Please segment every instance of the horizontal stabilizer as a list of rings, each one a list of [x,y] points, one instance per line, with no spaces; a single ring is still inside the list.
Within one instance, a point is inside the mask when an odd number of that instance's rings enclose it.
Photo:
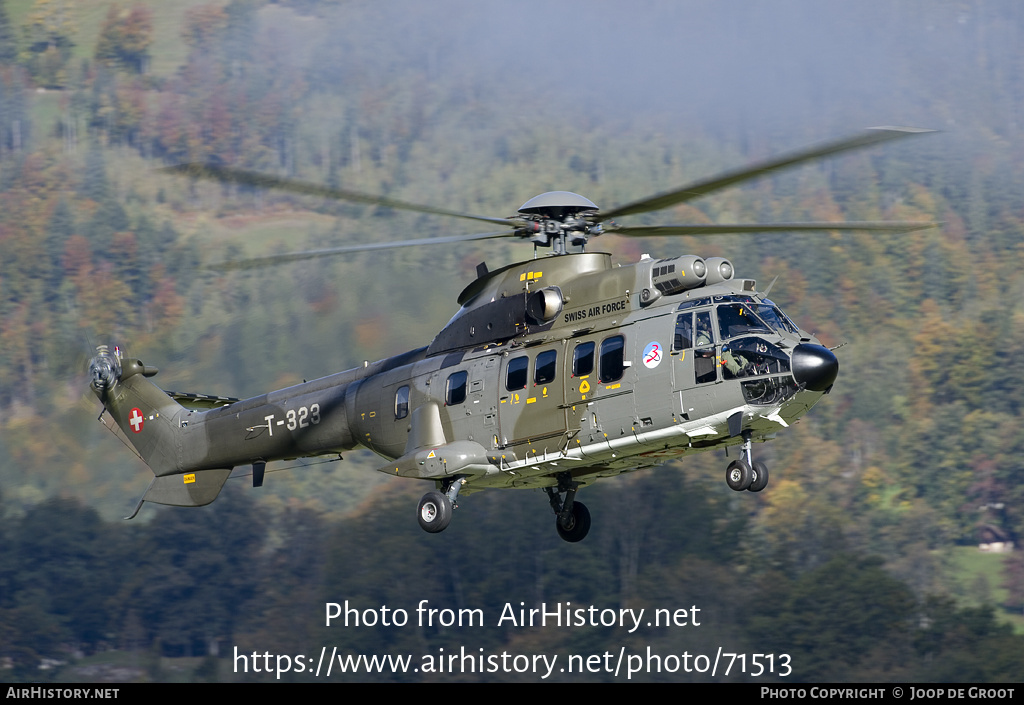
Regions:
[[[230,397],[180,392],[166,391],[167,395],[179,404],[187,409],[195,411],[202,411],[221,407],[229,405],[239,401],[239,399]]]
[[[134,518],[144,502],[148,501],[153,503],[176,506],[203,506],[214,501],[218,496],[231,471],[230,469],[213,469],[188,473],[155,477],[133,513],[125,519]]]

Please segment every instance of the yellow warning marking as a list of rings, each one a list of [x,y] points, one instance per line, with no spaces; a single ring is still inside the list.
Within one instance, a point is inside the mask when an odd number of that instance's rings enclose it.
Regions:
[[[185,484],[195,483],[196,479],[194,472],[183,476],[184,485]]]
[[[526,403],[529,404],[537,402],[535,397],[531,397],[529,398],[528,398]]]
[[[579,386],[579,391],[584,394],[590,391],[590,386],[587,381],[583,380]]]
[[[436,457],[435,452],[436,451],[432,450],[428,453],[428,458],[432,458]]]
[[[545,387],[543,388],[542,389],[542,396],[546,398],[548,395],[548,391],[546,387]]]
[[[526,273],[521,273],[520,277],[520,281],[525,281],[526,279]]]
[[[610,390],[620,388],[622,384],[618,383],[617,384],[611,385],[606,386],[606,390]]]

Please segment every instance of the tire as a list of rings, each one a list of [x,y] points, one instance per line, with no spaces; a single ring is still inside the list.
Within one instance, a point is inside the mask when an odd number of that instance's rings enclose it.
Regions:
[[[735,491],[742,491],[747,489],[751,484],[753,480],[753,471],[745,460],[739,459],[730,463],[727,469],[726,478],[727,483],[730,488]]]
[[[591,526],[591,517],[589,511],[585,505],[575,500],[572,505],[571,514],[568,527],[564,526],[560,517],[556,517],[556,528],[559,535],[563,540],[573,543],[583,540],[587,535]]]
[[[452,503],[446,495],[437,491],[431,491],[424,495],[418,504],[417,518],[422,529],[430,533],[438,533],[446,529],[450,523],[452,516]]]
[[[754,461],[752,468],[754,479],[747,489],[751,492],[760,492],[767,486],[769,479],[769,474],[766,464],[760,461]]]

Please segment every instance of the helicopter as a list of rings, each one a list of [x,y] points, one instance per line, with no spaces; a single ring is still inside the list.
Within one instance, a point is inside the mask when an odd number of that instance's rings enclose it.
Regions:
[[[584,539],[592,525],[588,508],[576,498],[578,491],[600,479],[655,466],[698,452],[740,445],[739,455],[724,471],[731,490],[762,492],[770,481],[766,463],[753,458],[752,447],[792,425],[833,388],[840,367],[834,351],[793,322],[751,279],[737,278],[729,259],[686,255],[614,265],[610,254],[585,250],[590,239],[605,234],[636,236],[808,231],[906,232],[940,225],[932,222],[887,221],[637,226],[621,225],[614,219],[662,209],[783,169],[841,153],[933,131],[906,127],[882,127],[766,160],[605,211],[580,194],[556,190],[529,199],[509,218],[495,218],[431,207],[206,163],[176,165],[163,170],[200,179],[325,196],[501,225],[495,232],[309,250],[220,264],[220,269],[244,269],[365,250],[510,237],[551,249],[551,254],[490,270],[484,262],[457,299],[460,308],[428,345],[372,363],[248,399],[164,391],[152,381],[158,369],[102,345],[90,362],[90,389],[104,406],[99,418],[134,449],[155,475],[129,520],[147,503],[198,507],[214,501],[233,470],[251,468],[252,486],[262,487],[268,462],[318,456],[335,456],[361,445],[384,458],[378,472],[432,482],[415,510],[424,531],[438,534],[450,525],[459,497],[494,488],[541,489],[546,493],[560,538],[572,543]]]

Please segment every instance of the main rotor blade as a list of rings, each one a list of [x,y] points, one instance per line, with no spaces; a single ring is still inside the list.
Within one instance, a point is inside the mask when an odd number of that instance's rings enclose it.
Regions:
[[[257,172],[203,163],[186,163],[158,169],[158,171],[187,175],[194,178],[283,191],[288,192],[377,205],[402,210],[454,217],[497,224],[517,228],[519,221],[459,212],[446,209],[414,204],[394,199],[330,187],[314,183],[271,176]]]
[[[603,220],[662,209],[700,197],[717,190],[767,174],[771,172],[834,154],[919,134],[929,133],[935,131],[919,128],[886,126],[870,128],[862,134],[829,142],[787,154],[759,163],[695,182],[683,187],[624,205],[596,216]]]
[[[293,252],[243,260],[229,261],[206,265],[205,269],[222,271],[245,270],[278,264],[362,251],[389,249],[421,245],[442,244],[513,236],[516,231],[500,231],[498,232],[473,234],[377,243],[367,243],[354,245]]]
[[[824,231],[867,231],[905,233],[940,226],[939,222],[891,221],[863,221],[833,222],[810,222],[761,224],[685,224],[654,226],[619,226],[613,223],[604,225],[604,233],[631,236],[706,235],[770,232]]]

